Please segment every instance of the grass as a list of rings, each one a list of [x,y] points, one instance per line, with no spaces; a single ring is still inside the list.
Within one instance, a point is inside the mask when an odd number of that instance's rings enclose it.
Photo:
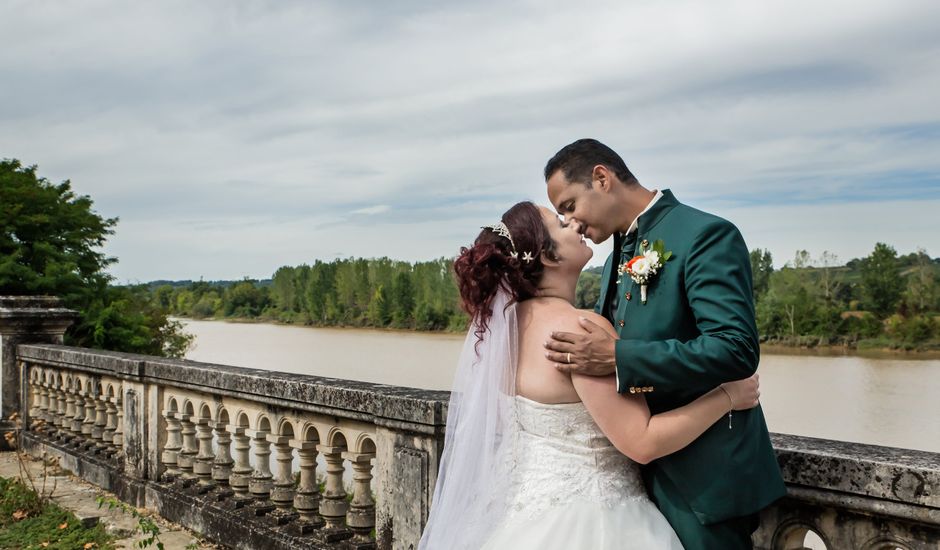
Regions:
[[[112,538],[100,524],[90,528],[83,527],[74,515],[53,503],[43,503],[39,496],[19,480],[0,477],[0,548],[14,550],[39,550],[114,549]]]

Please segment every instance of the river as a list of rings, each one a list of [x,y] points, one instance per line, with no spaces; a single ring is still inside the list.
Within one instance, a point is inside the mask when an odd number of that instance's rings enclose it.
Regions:
[[[770,431],[831,439],[940,452],[940,359],[913,359],[899,356],[817,355],[782,353],[764,350],[760,364],[762,404]],[[449,389],[464,335],[375,330],[313,328],[281,325],[182,320],[196,342],[186,357],[193,360],[264,369],[432,389]]]

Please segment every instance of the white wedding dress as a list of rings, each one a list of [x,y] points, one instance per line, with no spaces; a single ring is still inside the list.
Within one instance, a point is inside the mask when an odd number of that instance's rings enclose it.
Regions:
[[[620,453],[603,434],[582,403],[545,404],[514,396],[515,420],[518,424],[508,455],[509,469],[508,513],[483,546],[484,550],[619,550],[630,549],[657,550],[682,550],[682,546],[670,525],[648,498],[636,463]]]
[[[516,395],[517,328],[516,305],[503,289],[492,300],[492,315],[487,326],[481,326],[476,318],[469,331],[460,357],[448,409],[445,442],[427,524],[417,550],[672,550],[682,550],[681,544],[666,520],[647,497],[637,465],[619,452],[603,434],[583,404],[543,404]]]

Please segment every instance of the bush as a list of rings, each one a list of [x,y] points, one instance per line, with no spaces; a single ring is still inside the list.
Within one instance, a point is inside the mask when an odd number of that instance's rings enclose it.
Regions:
[[[39,496],[17,479],[0,478],[0,544],[0,548],[42,548],[46,550],[71,550],[87,548],[104,549],[113,549],[112,539],[106,532],[103,525],[99,524],[90,529],[83,526],[73,514],[52,503],[41,505]]]

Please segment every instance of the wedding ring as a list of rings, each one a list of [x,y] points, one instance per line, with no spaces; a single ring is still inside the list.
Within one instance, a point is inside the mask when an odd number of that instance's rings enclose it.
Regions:
[[[569,363],[571,363],[570,357],[571,359],[571,354],[569,351],[567,354],[567,363],[571,364]]]

